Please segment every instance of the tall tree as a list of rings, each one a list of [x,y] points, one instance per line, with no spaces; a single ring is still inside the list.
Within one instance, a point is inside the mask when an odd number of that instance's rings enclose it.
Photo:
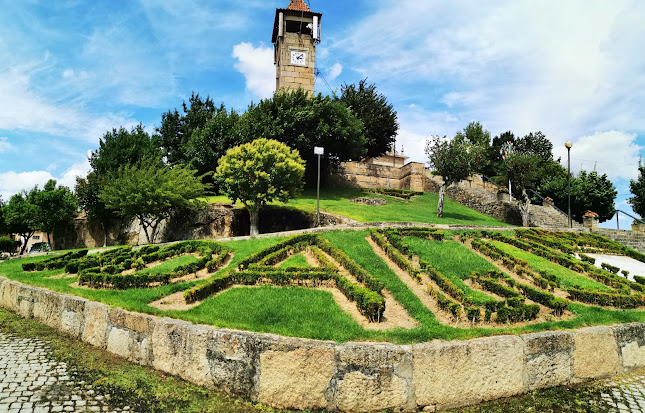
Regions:
[[[47,233],[47,239],[50,245],[53,247],[51,236],[57,225],[69,221],[76,212],[78,207],[75,196],[67,187],[63,186],[56,187],[56,180],[49,180],[41,191],[36,187],[30,192],[30,197],[38,208],[38,223],[39,229]]]
[[[195,199],[204,195],[205,187],[201,181],[201,177],[195,175],[195,171],[181,166],[170,168],[157,159],[143,159],[137,164],[124,165],[109,175],[107,180],[103,181],[99,196],[100,200],[108,207],[124,218],[137,218],[145,233],[148,243],[155,243],[158,227],[161,221],[170,217],[173,212],[184,210],[195,210],[202,204]]]
[[[230,198],[235,202],[240,199],[250,213],[250,234],[256,236],[259,232],[259,212],[262,207],[273,200],[285,202],[295,197],[300,191],[302,187],[302,179],[305,169],[304,162],[300,157],[297,150],[293,150],[286,145],[274,140],[258,139],[248,143],[232,148],[219,161],[215,178],[220,187],[221,192]]]
[[[617,192],[613,184],[608,178],[606,174],[599,175],[596,171],[588,172],[583,170],[571,178],[571,213],[574,220],[582,223],[582,217],[585,212],[590,210],[598,213],[600,222],[607,221],[615,215],[615,200]],[[568,205],[568,185],[566,168],[560,167],[559,171],[551,173],[538,187],[538,192],[543,195],[551,197],[555,205],[566,212]]]
[[[193,92],[188,102],[182,102],[182,113],[175,109],[162,114],[162,119],[161,126],[156,129],[160,145],[163,149],[163,154],[169,163],[188,165],[193,158],[191,154],[187,153],[187,149],[191,144],[191,139],[196,131],[205,128],[207,123],[217,114],[225,110],[223,106],[216,110],[213,100],[208,96],[203,100],[200,95]]]
[[[517,193],[521,193],[520,212],[523,226],[528,226],[529,212],[531,201],[527,189],[534,186],[539,177],[540,165],[542,160],[538,155],[522,153],[513,153],[505,159],[504,164],[506,179],[510,180],[513,184],[513,190]]]
[[[38,207],[33,201],[31,194],[23,191],[12,196],[7,204],[3,209],[3,213],[7,227],[8,232],[14,234],[18,234],[21,238],[22,243],[20,255],[24,254],[29,240],[39,228],[38,218],[39,214]]]
[[[86,178],[76,177],[75,193],[78,201],[79,207],[86,212],[88,218],[98,221],[102,227],[103,233],[103,247],[107,246],[107,235],[108,221],[116,217],[115,212],[109,209],[99,197],[101,187],[100,181],[95,172],[90,172]]]
[[[530,133],[521,138],[516,140],[515,144],[515,148],[517,152],[528,154],[533,154],[545,161],[549,161],[553,159],[552,151],[553,147],[552,142],[541,132],[539,131],[534,133]]]
[[[0,197],[0,234],[6,234],[7,228],[6,223],[4,217],[3,209],[6,204],[3,200],[1,196]]]
[[[366,141],[367,157],[378,157],[390,151],[397,135],[399,126],[396,112],[383,94],[377,93],[375,84],[367,84],[367,78],[360,81],[358,85],[351,84],[351,85],[344,84],[341,88],[341,95],[339,100],[345,104],[363,124]]]
[[[118,170],[122,166],[136,163],[143,159],[157,158],[162,155],[156,138],[149,135],[140,124],[129,131],[122,127],[106,133],[99,142],[99,149],[92,152],[89,159],[93,171],[100,180],[108,174]]]
[[[239,133],[243,142],[249,142],[258,137],[277,140],[299,151],[300,156],[306,161],[305,179],[307,183],[315,184],[317,173],[317,159],[313,152],[314,147],[324,147],[325,151],[321,164],[321,173],[325,176],[342,161],[362,159],[366,153],[362,123],[342,102],[320,94],[310,97],[303,89],[295,91],[282,91],[277,93],[270,99],[263,100],[257,105],[251,104],[240,120]]]
[[[473,161],[477,156],[476,147],[466,144],[463,139],[459,139],[455,138],[450,140],[445,137],[434,136],[426,141],[426,146],[425,151],[429,158],[430,165],[442,179],[443,183],[440,189],[437,210],[437,217],[443,217],[443,207],[445,190],[451,185],[469,177],[472,173],[473,169]]]
[[[639,172],[637,180],[630,180],[630,191],[633,195],[633,197],[630,197],[627,201],[634,211],[641,217],[645,217],[645,164],[640,158],[638,169]]]

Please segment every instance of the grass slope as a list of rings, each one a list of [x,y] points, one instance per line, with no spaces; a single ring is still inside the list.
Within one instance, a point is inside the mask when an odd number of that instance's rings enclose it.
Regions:
[[[320,198],[320,209],[328,212],[345,216],[360,222],[415,222],[433,224],[453,224],[479,226],[510,226],[505,223],[466,207],[446,196],[444,206],[444,218],[438,218],[436,214],[438,195],[433,193],[429,193],[406,200],[384,195],[370,193],[358,188],[328,188],[321,190]],[[316,191],[306,190],[297,199],[291,200],[288,204],[280,203],[273,203],[272,205],[289,207],[311,212],[316,212]],[[350,201],[358,197],[381,198],[386,200],[388,204],[381,206],[371,206],[354,203]],[[225,197],[220,196],[205,198],[209,202],[231,202]]]
[[[419,327],[411,330],[372,331],[364,330],[347,314],[338,307],[329,292],[295,287],[278,288],[269,286],[233,288],[207,299],[199,306],[188,311],[161,311],[146,304],[175,292],[184,290],[194,285],[196,281],[147,289],[134,289],[122,291],[80,289],[72,286],[76,278],[51,279],[46,277],[62,274],[62,270],[24,273],[20,267],[23,262],[43,260],[47,257],[28,258],[0,263],[0,275],[28,284],[83,297],[128,310],[185,319],[197,323],[223,327],[342,342],[352,340],[389,341],[399,343],[411,343],[439,339],[449,340],[508,333],[517,333],[579,327],[590,325],[611,324],[645,320],[645,312],[636,310],[618,311],[572,303],[569,308],[577,317],[567,321],[541,323],[519,328],[504,326],[494,327],[456,328],[439,324],[433,313],[424,306],[417,297],[376,254],[366,239],[368,231],[328,231],[322,235],[339,247],[360,265],[384,283],[395,298],[419,323]],[[462,281],[473,271],[487,271],[496,267],[455,241],[436,242],[411,238],[407,240],[414,251],[429,261],[440,271],[467,291]],[[234,255],[230,268],[253,253],[282,241],[282,237],[235,241],[227,243]],[[587,279],[532,255],[500,243],[504,247],[537,268],[544,268],[573,283],[579,283]],[[192,256],[184,256],[167,261],[163,265],[178,265]],[[290,258],[289,266],[302,260],[296,255]],[[479,301],[486,296],[482,293],[472,295]],[[448,232],[449,237],[457,232]]]

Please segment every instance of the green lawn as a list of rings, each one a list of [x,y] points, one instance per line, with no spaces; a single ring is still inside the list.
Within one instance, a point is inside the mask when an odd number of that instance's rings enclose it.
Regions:
[[[76,288],[71,285],[76,278],[51,279],[46,277],[63,273],[62,270],[25,273],[21,270],[21,263],[46,259],[41,257],[12,260],[0,263],[0,275],[29,284],[83,297],[133,311],[183,319],[197,323],[223,327],[342,342],[352,340],[390,341],[397,343],[411,343],[439,339],[461,339],[498,334],[516,333],[580,327],[589,325],[612,324],[645,320],[645,312],[632,310],[618,311],[572,303],[569,308],[577,316],[571,320],[530,325],[522,328],[510,328],[504,325],[492,327],[458,328],[442,325],[375,252],[367,241],[368,230],[355,231],[329,231],[321,234],[340,248],[370,273],[383,282],[394,297],[420,325],[411,330],[396,329],[388,331],[364,330],[347,314],[338,307],[329,292],[296,287],[241,287],[228,290],[207,299],[199,306],[187,311],[162,311],[147,305],[151,302],[178,291],[182,291],[195,285],[196,281],[147,289],[115,290],[96,290]],[[469,291],[462,281],[473,271],[485,272],[495,267],[456,241],[448,240],[441,242],[408,238],[408,242],[414,251],[465,290]],[[524,259],[537,269],[544,268],[557,274],[564,281],[580,284],[585,280],[592,286],[600,289],[606,287],[542,259],[500,243],[503,248]],[[282,241],[285,237],[273,237],[227,242],[234,255],[230,268],[253,253]],[[286,260],[285,265],[294,266],[306,265],[306,261],[300,253]],[[183,256],[162,263],[169,268],[195,257]],[[483,300],[487,295],[470,291],[477,302]],[[457,232],[448,231],[448,237]]]
[[[482,226],[511,226],[500,221],[466,207],[451,199],[446,197],[444,205],[444,218],[438,218],[436,214],[438,195],[433,193],[429,193],[406,200],[384,195],[369,193],[357,188],[335,188],[321,190],[320,203],[320,210],[345,216],[360,222],[413,222],[433,224],[452,224]],[[273,203],[272,205],[291,207],[310,212],[316,212],[316,192],[311,190],[305,190],[299,198],[290,201],[286,204],[282,203]],[[354,203],[350,201],[358,197],[382,198],[386,200],[388,204],[381,206],[371,206]],[[226,197],[219,196],[205,198],[209,202],[231,202]],[[242,206],[238,203],[238,207]]]
[[[476,271],[482,273],[486,273],[490,271],[499,269],[457,241],[436,241],[411,237],[406,237],[405,240],[409,245],[414,254],[427,261],[440,272],[450,279],[468,295],[472,296],[475,303],[481,305],[494,298],[489,295],[479,291],[470,289],[463,281],[469,277],[472,272]]]
[[[305,257],[303,254],[297,254],[288,258],[283,262],[280,265],[281,268],[294,267],[310,267],[310,266]]]

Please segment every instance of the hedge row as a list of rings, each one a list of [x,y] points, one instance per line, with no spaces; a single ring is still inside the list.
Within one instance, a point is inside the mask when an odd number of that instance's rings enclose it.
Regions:
[[[432,239],[437,241],[441,241],[446,237],[443,231],[435,228],[423,227],[413,227],[411,228],[388,228],[384,231],[387,233],[393,233],[401,237],[409,236],[426,239]]]
[[[451,313],[455,318],[459,318],[461,314],[461,305],[440,292],[436,292],[437,299],[439,307],[443,310]]]
[[[400,250],[393,245],[388,244],[386,239],[380,233],[371,228],[370,233],[372,239],[386,254],[397,266],[414,278],[419,282],[422,282],[420,271],[413,267],[407,259],[403,255]]]
[[[641,294],[628,295],[613,293],[608,293],[571,287],[571,288],[566,289],[570,296],[569,298],[573,300],[603,306],[611,306],[623,309],[630,309],[638,307],[645,303],[645,296]]]
[[[459,301],[465,303],[469,303],[473,300],[469,297],[466,297],[465,292],[455,284],[447,277],[430,265],[430,263],[424,260],[420,260],[420,265],[423,271],[444,291],[449,295]]]
[[[42,261],[34,263],[26,263],[22,264],[22,270],[26,272],[37,271],[51,270],[64,268],[70,260],[74,260],[86,256],[89,250],[79,250],[81,251],[69,252],[59,255],[57,255]]]
[[[501,323],[509,322],[513,322],[530,321],[536,319],[540,309],[538,305],[534,304],[523,304],[518,306],[510,307],[503,307],[498,309],[496,316],[496,322]]]
[[[400,189],[380,188],[366,188],[365,191],[370,193],[374,193],[386,195],[404,199],[409,199],[415,196],[425,194],[422,192]]]
[[[217,271],[222,265],[229,255],[229,249],[221,244],[209,241],[193,241],[181,242],[164,247],[154,246],[147,246],[138,251],[127,250],[115,251],[107,251],[109,259],[105,259],[105,255],[91,256],[69,263],[66,268],[70,273],[79,272],[79,285],[88,285],[95,288],[110,288],[121,289],[149,287],[152,283],[168,284],[174,278],[197,272],[205,268],[211,273]],[[167,273],[153,274],[142,272],[145,267],[145,262],[151,262],[168,259],[180,254],[196,252],[201,256],[198,261],[179,266]],[[120,274],[131,267],[137,271],[132,274]],[[123,259],[125,254],[129,254],[129,258]],[[101,267],[101,263],[110,263]]]
[[[543,291],[521,283],[516,283],[517,288],[521,290],[527,298],[533,301],[544,305],[549,308],[553,309],[556,316],[560,316],[569,305],[569,301],[564,299],[555,297],[553,294]]]
[[[380,293],[384,285],[352,260],[342,251],[326,239],[314,234],[304,234],[293,237],[248,257],[239,264],[237,272],[231,270],[220,276],[199,284],[184,292],[184,297],[187,302],[192,302],[203,299],[236,283],[245,284],[254,284],[265,280],[277,284],[291,283],[295,280],[305,280],[320,281],[333,279],[338,287],[351,301],[355,301],[359,310],[363,314],[371,321],[380,321],[385,310],[385,300]],[[287,257],[290,252],[303,249],[311,245],[311,250],[316,258],[321,264],[323,268],[311,269],[294,268],[278,269],[267,266],[279,262]],[[328,254],[345,268],[358,280],[363,283],[366,287],[361,286],[340,275],[331,261],[321,251]]]
[[[308,245],[316,245],[321,237],[316,234],[301,234],[289,238],[279,243],[272,246],[256,252],[240,262],[237,267],[241,270],[243,270],[247,268],[249,264],[260,262],[263,258],[288,246],[300,243],[304,243]]]
[[[501,284],[496,280],[492,278],[476,277],[475,279],[482,287],[484,289],[504,298],[518,298],[522,295],[516,291],[512,288],[505,286]]]

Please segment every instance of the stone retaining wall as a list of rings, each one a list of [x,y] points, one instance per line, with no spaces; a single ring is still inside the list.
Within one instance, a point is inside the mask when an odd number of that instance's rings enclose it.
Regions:
[[[645,324],[629,324],[610,327],[594,327],[571,331],[537,333],[520,336],[509,335],[450,342],[436,341],[412,345],[397,345],[386,343],[337,343],[221,329],[130,312],[80,298],[26,285],[0,277],[0,306],[29,319],[33,318],[59,331],[142,365],[146,365],[201,385],[278,408],[319,409],[347,411],[381,411],[389,408],[405,411],[445,409],[518,394],[542,388],[611,376],[645,366]]]
[[[645,254],[645,233],[628,230],[598,228],[591,231],[593,232],[613,240],[627,246],[640,252]]]
[[[388,166],[377,164],[362,162],[350,162],[341,162],[338,170],[333,177],[337,184],[363,188],[381,188],[404,189],[416,191],[424,191],[425,169],[423,163],[412,162],[400,167]]]

